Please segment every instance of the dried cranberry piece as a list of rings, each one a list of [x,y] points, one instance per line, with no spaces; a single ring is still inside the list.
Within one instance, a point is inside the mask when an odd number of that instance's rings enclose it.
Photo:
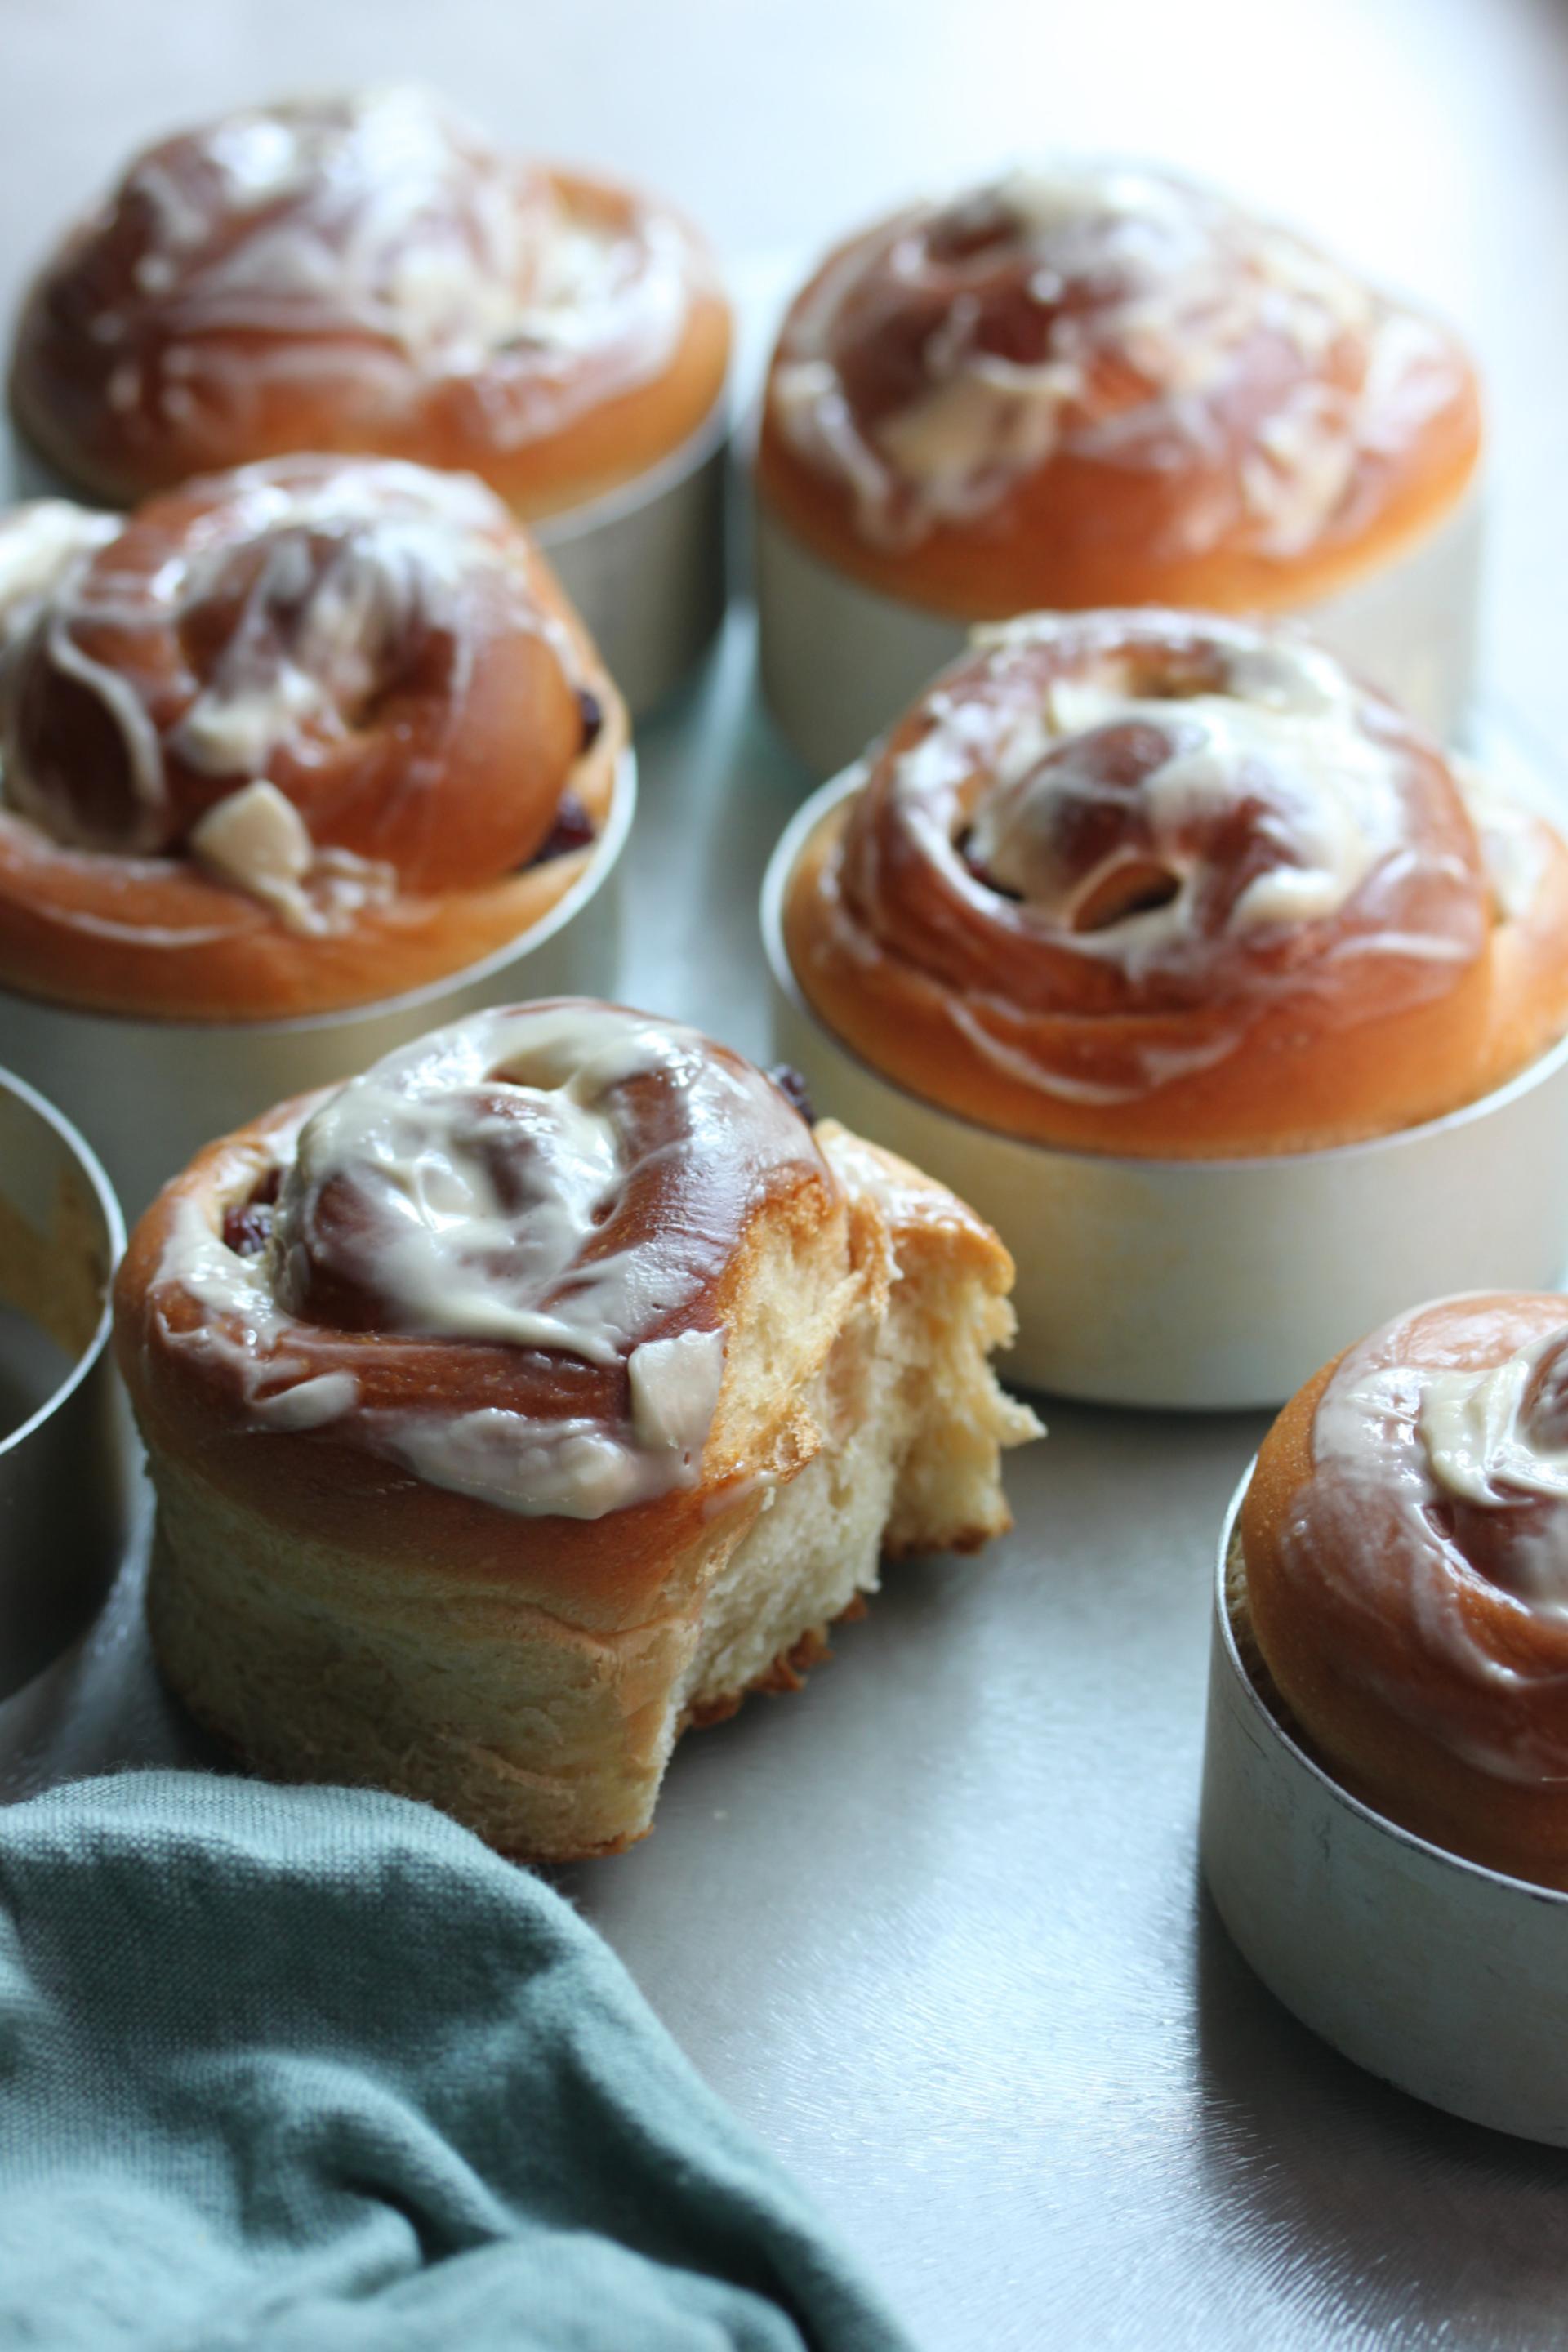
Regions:
[[[562,795],[551,831],[528,862],[531,867],[591,845],[597,836],[593,819],[576,794],[569,791]]]
[[[270,1234],[274,1213],[270,1204],[249,1202],[229,1208],[225,1214],[223,1234],[225,1245],[237,1255],[246,1257],[259,1255],[265,1248]]]
[[[593,746],[602,730],[604,722],[604,709],[597,697],[586,689],[578,689],[577,701],[583,727],[582,748],[584,751]]]
[[[767,1074],[792,1106],[809,1125],[816,1125],[816,1113],[805,1076],[790,1065],[779,1064],[771,1066]]]

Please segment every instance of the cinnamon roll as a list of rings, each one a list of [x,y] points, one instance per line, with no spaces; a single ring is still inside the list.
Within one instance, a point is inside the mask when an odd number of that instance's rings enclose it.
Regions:
[[[1472,1293],[1405,1313],[1326,1366],[1289,1404],[1266,1439],[1241,1508],[1230,1564],[1229,1601],[1244,1657],[1294,1729],[1336,1780],[1387,1818],[1460,1856],[1552,1887],[1568,1888],[1568,1297],[1554,1295]]]
[[[831,255],[791,308],[771,363],[758,456],[763,502],[826,562],[886,593],[965,620],[1004,617],[1026,609],[1151,603],[1274,614],[1324,598],[1425,535],[1460,499],[1477,466],[1480,423],[1475,373],[1455,339],[1433,321],[1373,290],[1299,236],[1252,216],[1214,191],[1151,168],[1110,163],[1016,172],[944,201],[910,206],[857,236]]]
[[[667,205],[605,178],[512,159],[418,89],[385,88],[245,110],[162,142],[133,161],[115,191],[50,256],[22,309],[11,378],[11,403],[26,437],[72,486],[127,505],[197,474],[306,449],[389,457],[479,474],[524,519],[555,515],[641,476],[690,439],[720,402],[729,357],[729,316],[707,247]]]
[[[1463,774],[1400,712],[1318,649],[1283,633],[1192,614],[1131,611],[1028,617],[993,631],[910,709],[814,827],[784,885],[783,935],[795,980],[819,1024],[862,1061],[918,1097],[1002,1135],[1081,1151],[1184,1159],[1298,1153],[1404,1129],[1482,1097],[1541,1055],[1568,1029],[1568,847],[1549,824]]]
[[[0,518],[0,985],[68,1006],[186,1021],[249,1021],[333,1010],[393,997],[460,971],[529,933],[584,878],[620,786],[628,732],[623,705],[586,635],[527,536],[480,482],[405,464],[305,455],[197,480],[121,519],[49,501]]]
[[[751,1687],[791,1686],[889,1554],[944,1544],[967,1549],[1007,1525],[997,1453],[1037,1428],[996,1387],[986,1355],[1009,1337],[1011,1264],[994,1234],[949,1192],[829,1123],[814,1129],[772,1079],[692,1031],[597,1003],[564,999],[481,1014],[398,1053],[343,1087],[289,1104],[205,1151],[141,1221],[117,1285],[117,1340],[160,1499],[150,1607],[160,1661],[194,1711],[265,1771],[370,1781],[437,1801],[504,1850],[555,1858],[616,1849],[644,1833],[679,1729],[728,1713]]]

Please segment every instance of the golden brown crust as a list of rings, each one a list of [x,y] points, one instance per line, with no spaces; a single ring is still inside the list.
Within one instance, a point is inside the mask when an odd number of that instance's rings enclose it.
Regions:
[[[1124,248],[1122,195],[1090,177],[1071,217],[1030,232],[1012,212],[1008,182],[874,226],[833,252],[794,303],[773,361],[757,456],[759,492],[769,509],[818,556],[878,591],[965,621],[1036,609],[1144,604],[1271,614],[1316,603],[1400,556],[1451,512],[1475,477],[1481,414],[1474,369],[1453,338],[1342,276],[1311,249],[1188,184],[1150,172],[1133,175],[1148,191],[1147,248]],[[982,356],[981,397],[1055,374],[1071,386],[1031,458],[1027,403],[999,415],[990,456],[1001,487],[948,514],[954,482],[937,478],[932,512],[911,526],[895,428],[954,382],[952,352],[971,339]],[[832,371],[833,417],[800,429],[790,385],[813,366]],[[1343,450],[1323,433],[1317,479],[1293,449],[1343,418]],[[1413,396],[1400,395],[1400,340],[1423,346]],[[1289,526],[1270,530],[1257,512],[1259,486],[1286,506]],[[868,479],[891,475],[892,514],[868,512]],[[1279,304],[1296,291],[1302,306],[1299,329],[1279,326]],[[1152,421],[1136,437],[1127,428],[1142,402]],[[1175,223],[1168,254],[1159,245],[1163,213]]]
[[[757,486],[766,506],[814,554],[883,595],[972,624],[1037,609],[1084,610],[1101,605],[1174,606],[1223,613],[1287,614],[1317,605],[1402,559],[1452,515],[1475,480],[1480,456],[1480,404],[1473,389],[1387,487],[1375,519],[1352,541],[1323,542],[1288,559],[1228,549],[1180,561],[1150,551],[1170,530],[1151,519],[1149,492],[1131,478],[1064,457],[1021,485],[984,532],[940,525],[918,549],[906,551],[869,547],[852,527],[847,496],[787,449],[765,415],[759,440]]]
[[[379,463],[297,457],[196,482],[149,504],[23,614],[0,691],[8,806],[0,806],[0,985],[60,1003],[154,1019],[247,1021],[319,1013],[398,995],[449,977],[527,936],[584,879],[614,816],[630,730],[624,704],[577,617],[531,541],[478,484]],[[203,862],[191,836],[227,795],[264,780],[298,808],[316,856],[300,920]],[[321,718],[284,716],[272,740],[200,766],[183,751],[192,717],[213,703],[244,721],[246,699],[300,684],[298,645],[334,608],[349,614],[343,645],[321,656]],[[287,606],[271,585],[290,564],[314,567],[313,603]],[[21,509],[0,530],[20,536],[50,509]],[[162,796],[152,808],[142,772],[151,761]],[[208,576],[220,542],[228,569]]]
[[[1510,810],[1527,887],[1510,898],[1474,803],[1436,746],[1387,705],[1290,641],[1189,615],[1130,612],[1022,622],[946,672],[875,751],[863,782],[810,834],[785,887],[782,925],[791,969],[812,1010],[847,1047],[897,1084],[981,1126],[1048,1146],[1154,1157],[1244,1156],[1324,1148],[1412,1127],[1482,1097],[1546,1051],[1568,1026],[1568,845],[1545,821]],[[1230,694],[1225,667],[1316,660],[1344,707],[1325,741],[1336,768],[1324,783],[1287,730],[1228,753],[1224,730],[1246,699],[1218,704],[1213,758],[1230,760],[1229,780],[1169,817],[1156,782],[1191,751],[1184,712]],[[1248,923],[1239,903],[1248,887],[1290,885],[1313,856],[1299,811],[1339,802],[1377,846],[1321,911]],[[980,826],[1006,814],[1025,871],[998,881],[979,861]],[[1086,686],[1103,698],[1089,719],[1055,718]],[[1149,924],[1172,899],[1172,932],[1152,948]],[[1266,694],[1257,706],[1263,731],[1274,721]],[[1374,823],[1371,786],[1386,797]],[[1279,845],[1293,824],[1303,845]]]
[[[515,163],[414,91],[387,91],[253,110],[168,140],[134,161],[108,203],[68,235],[37,277],[22,311],[11,376],[12,408],[27,437],[70,484],[109,502],[128,504],[194,474],[307,449],[384,456],[479,474],[523,518],[557,514],[636,478],[687,444],[721,397],[730,351],[730,316],[703,239],[671,209],[601,175]],[[616,287],[601,340],[529,341],[527,305],[572,239],[601,242]],[[249,183],[242,150],[249,145],[268,181]],[[288,141],[293,160],[278,164],[270,152]],[[511,340],[506,309],[515,279]]]
[[[1265,1440],[1238,1517],[1238,1569],[1246,1621],[1292,1731],[1342,1784],[1387,1818],[1459,1856],[1552,1886],[1568,1888],[1568,1793],[1523,1760],[1540,1745],[1568,1741],[1568,1714],[1562,1698],[1568,1653],[1552,1614],[1521,1611],[1510,1574],[1489,1549],[1512,1540],[1509,1511],[1479,1517],[1436,1504],[1441,1538],[1429,1564],[1412,1556],[1393,1477],[1376,1469],[1354,1486],[1338,1450],[1321,1459],[1319,1433],[1325,1399],[1348,1364],[1360,1381],[1385,1363],[1434,1370],[1476,1370],[1502,1361],[1515,1347],[1555,1334],[1568,1322],[1568,1301],[1558,1296],[1474,1295],[1415,1311],[1325,1367],[1288,1404]]]
[[[650,1254],[676,1249],[662,1283],[681,1299],[674,1329],[737,1327],[729,1389],[704,1448],[701,1476],[605,1517],[521,1519],[490,1501],[425,1482],[389,1456],[377,1434],[380,1418],[411,1410],[457,1414],[500,1404],[542,1425],[585,1415],[615,1429],[627,1419],[627,1358],[642,1339],[666,1336],[658,1312],[647,1329],[624,1334],[611,1361],[420,1336],[389,1326],[375,1297],[350,1293],[342,1277],[317,1276],[327,1308],[289,1316],[284,1356],[291,1380],[350,1374],[356,1405],[326,1429],[269,1432],[258,1442],[249,1361],[237,1346],[208,1344],[247,1320],[216,1312],[180,1270],[179,1237],[192,1227],[222,1236],[231,1213],[285,1190],[309,1115],[332,1100],[334,1088],[280,1106],[203,1153],[167,1186],[136,1225],[116,1281],[116,1349],[149,1447],[200,1466],[202,1482],[280,1537],[308,1539],[419,1575],[433,1561],[451,1579],[500,1584],[519,1600],[598,1630],[643,1624],[666,1605],[715,1527],[744,1524],[761,1506],[763,1475],[789,1475],[805,1458],[795,1391],[826,1351],[848,1280],[846,1198],[805,1125],[781,1098],[760,1159],[762,1129],[717,1130],[696,1084],[632,1076],[619,1097],[626,1158],[611,1217],[596,1227],[591,1247]],[[742,1393],[751,1296],[771,1265],[786,1256],[800,1287],[793,1330],[777,1334],[763,1384]],[[721,1079],[746,1067],[726,1049],[688,1034]],[[524,1008],[531,1020],[579,1009],[570,1003]]]
[[[280,1108],[200,1157],[141,1221],[116,1282],[116,1343],[160,1499],[148,1601],[154,1644],[170,1685],[256,1768],[287,1776],[358,1780],[437,1801],[502,1849],[557,1859],[617,1850],[646,1828],[671,1744],[686,1722],[720,1720],[749,1688],[792,1688],[890,1555],[1005,1527],[998,1450],[1038,1433],[1033,1416],[997,1389],[986,1357],[1011,1335],[1008,1255],[972,1212],[902,1163],[826,1122],[813,1134],[777,1087],[720,1045],[616,1008],[567,1002],[483,1014],[391,1057],[360,1084]],[[665,1348],[693,1362],[718,1382],[699,1429]]]

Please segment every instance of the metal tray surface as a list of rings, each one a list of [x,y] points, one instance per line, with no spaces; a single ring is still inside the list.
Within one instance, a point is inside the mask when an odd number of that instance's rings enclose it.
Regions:
[[[1215,1528],[1267,1416],[1180,1417],[1047,1404],[1050,1437],[1011,1461],[1016,1532],[975,1559],[907,1563],[800,1696],[762,1700],[678,1750],[651,1839],[624,1858],[558,1873],[559,1884],[614,1944],[696,2064],[812,2188],[929,2352],[1119,2352],[1119,2347],[1510,2347],[1560,2342],[1568,2308],[1568,2158],[1443,2117],[1363,2075],[1293,2021],[1237,1957],[1198,1885],[1195,1837]],[[765,1052],[768,1024],[755,910],[765,858],[807,782],[771,735],[754,698],[750,615],[735,614],[718,658],[641,741],[645,788],[628,880],[626,995]],[[0,1709],[0,1797],[111,1765],[215,1759],[157,1687],[140,1613],[145,1522],[104,1615],[74,1651]]]

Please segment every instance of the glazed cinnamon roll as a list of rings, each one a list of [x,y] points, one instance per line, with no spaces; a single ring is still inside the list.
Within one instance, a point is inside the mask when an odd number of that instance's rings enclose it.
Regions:
[[[151,1618],[163,1667],[196,1714],[267,1771],[372,1781],[440,1803],[505,1850],[558,1857],[614,1849],[644,1833],[677,1731],[731,1711],[749,1687],[792,1685],[889,1551],[976,1544],[1005,1525],[997,1451],[1037,1427],[994,1384],[986,1354],[1010,1336],[1010,1260],[989,1230],[946,1191],[829,1124],[814,1129],[772,1079],[691,1031],[603,1004],[565,999],[479,1015],[399,1052],[343,1088],[288,1105],[206,1151],[142,1220],[117,1285],[117,1341],[160,1496]]]
[[[1243,1504],[1231,1562],[1230,1600],[1245,1654],[1333,1777],[1390,1819],[1468,1859],[1552,1886],[1568,1887],[1568,1301],[1558,1295],[1473,1295],[1436,1302],[1398,1318],[1321,1371],[1288,1405],[1266,1440]]]
[[[720,401],[729,356],[729,317],[706,247],[668,206],[608,180],[511,159],[419,90],[393,88],[250,109],[164,141],[133,161],[115,192],[50,257],[23,308],[11,380],[12,404],[27,439],[76,488],[125,504],[198,474],[303,448],[384,456],[478,473],[522,517],[549,516],[643,474],[692,436]]]
[[[1538,1056],[1568,1028],[1568,847],[1547,823],[1463,778],[1424,733],[1320,650],[1284,634],[1173,612],[1032,616],[990,633],[896,724],[862,776],[816,827],[787,883],[783,928],[794,976],[818,1020],[873,1068],[969,1121],[1046,1145],[1163,1157],[1250,1155],[1313,1150],[1409,1127],[1483,1095]]]
[[[913,206],[860,234],[833,253],[791,308],[771,365],[758,461],[763,504],[827,562],[887,593],[961,619],[998,618],[1035,607],[1162,603],[1271,614],[1323,599],[1405,551],[1458,506],[1478,464],[1480,416],[1474,372],[1456,340],[1434,322],[1371,289],[1297,236],[1251,216],[1218,194],[1151,168],[1098,163],[1013,173],[943,202]]]
[[[0,518],[0,984],[79,1008],[210,1021],[317,1013],[387,997],[458,971],[529,931],[582,879],[609,820],[627,732],[623,707],[584,633],[525,533],[479,482],[401,464],[300,456],[194,482],[121,520],[50,501]]]

